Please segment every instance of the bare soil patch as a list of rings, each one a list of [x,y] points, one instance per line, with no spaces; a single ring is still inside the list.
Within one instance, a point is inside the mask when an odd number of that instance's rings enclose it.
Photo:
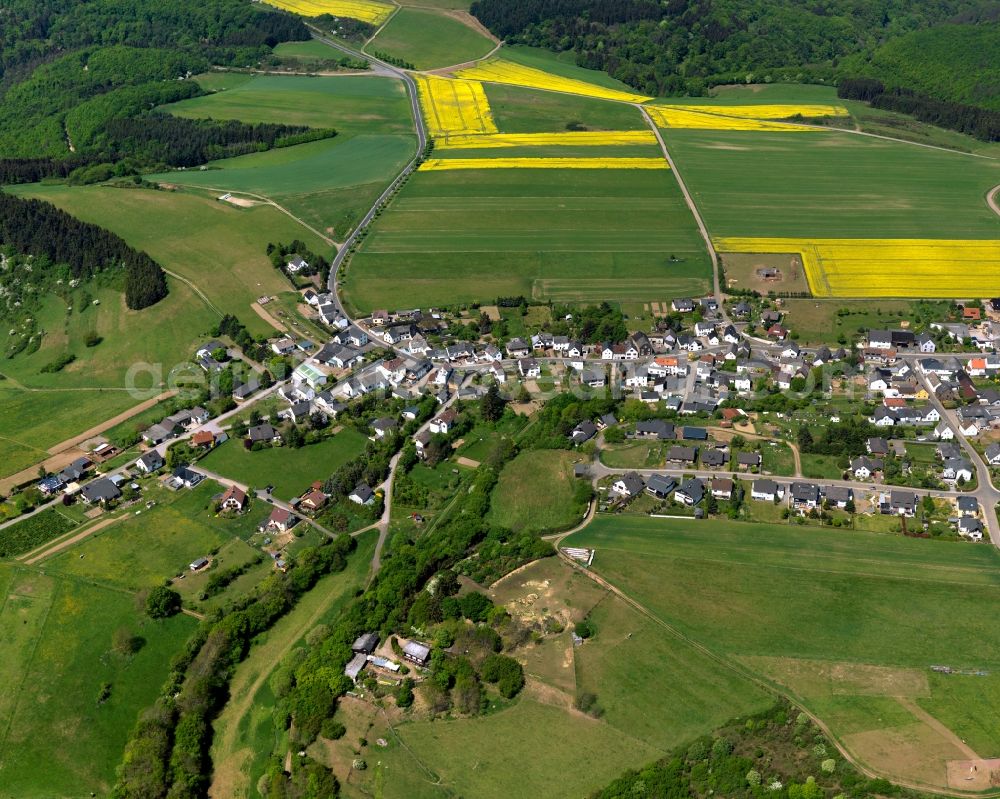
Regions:
[[[769,292],[810,292],[809,286],[799,254],[720,253],[720,258],[724,267],[726,282],[729,287],[757,291],[765,295]]]
[[[852,753],[871,768],[889,778],[909,782],[915,780],[928,785],[943,788],[949,788],[947,762],[964,759],[962,750],[955,746],[953,742],[925,723],[919,721],[912,724],[852,734],[844,737],[844,742]]]
[[[926,673],[916,669],[884,667],[865,664],[776,657],[751,656],[740,658],[744,663],[785,685],[797,693],[807,696],[838,695],[908,697],[930,697],[930,689]]]

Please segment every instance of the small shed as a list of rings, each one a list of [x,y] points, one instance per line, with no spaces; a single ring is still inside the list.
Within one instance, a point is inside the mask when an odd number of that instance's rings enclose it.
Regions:
[[[416,642],[410,641],[403,646],[403,654],[405,659],[419,666],[425,666],[429,660],[430,654],[430,648],[425,645]]]
[[[362,653],[366,655],[373,653],[378,645],[380,639],[377,633],[371,632],[363,634],[357,638],[352,646],[352,651],[356,653]]]
[[[367,663],[367,656],[363,653],[358,653],[349,661],[344,670],[344,674],[353,681],[357,682],[359,676],[364,669]]]

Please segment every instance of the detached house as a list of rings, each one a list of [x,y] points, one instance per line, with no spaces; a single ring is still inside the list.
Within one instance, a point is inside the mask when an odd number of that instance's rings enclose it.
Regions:
[[[237,512],[242,512],[246,506],[247,498],[246,492],[235,486],[230,486],[222,496],[220,503],[220,507],[225,510],[233,510]]]
[[[620,477],[612,486],[612,492],[622,497],[631,499],[641,493],[645,488],[645,482],[639,474],[635,472],[629,472]]]

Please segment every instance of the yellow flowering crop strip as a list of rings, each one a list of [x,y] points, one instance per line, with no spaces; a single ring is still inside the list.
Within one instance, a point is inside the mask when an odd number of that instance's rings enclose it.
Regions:
[[[670,108],[695,112],[717,114],[725,116],[764,119],[788,119],[797,116],[814,118],[819,117],[848,116],[849,112],[844,106],[817,104],[769,104],[765,105],[742,105],[738,106],[718,105],[671,105]]]
[[[269,4],[290,12],[309,17],[314,17],[328,14],[337,17],[347,17],[375,25],[380,25],[386,21],[395,9],[392,5],[371,0],[264,0]]]
[[[428,75],[416,75],[420,103],[429,132],[433,137],[445,137],[451,135],[486,134],[497,133],[497,128],[493,120],[488,100],[481,84],[476,81],[451,79]]]
[[[796,132],[808,132],[818,130],[818,128],[801,125],[724,115],[720,113],[708,113],[669,106],[658,106],[650,105],[645,107],[654,123],[660,128],[751,131]]]
[[[482,169],[642,169],[668,169],[669,165],[663,158],[573,158],[569,157],[535,158],[510,158],[499,157],[495,158],[468,158],[428,159],[421,164],[420,169],[424,171],[436,171]]]
[[[652,98],[641,95],[604,87],[579,80],[555,75],[544,71],[501,59],[498,59],[456,72],[456,76],[462,78],[547,90],[631,103],[644,102]]]
[[[481,135],[451,135],[436,143],[436,149],[472,149],[505,148],[527,146],[602,146],[657,145],[658,141],[651,130],[638,130],[636,131],[577,131],[546,133],[504,133]]]
[[[977,240],[752,238],[723,237],[712,239],[716,249],[722,252],[767,253],[799,253],[813,295],[819,297],[864,297],[945,298],[992,295],[1000,293],[1000,241]]]

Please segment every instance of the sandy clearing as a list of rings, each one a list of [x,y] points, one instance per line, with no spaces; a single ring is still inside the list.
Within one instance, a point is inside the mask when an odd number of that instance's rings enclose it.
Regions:
[[[287,327],[280,323],[261,306],[255,302],[250,305],[251,307],[256,314],[265,322],[281,332],[287,332]]]

